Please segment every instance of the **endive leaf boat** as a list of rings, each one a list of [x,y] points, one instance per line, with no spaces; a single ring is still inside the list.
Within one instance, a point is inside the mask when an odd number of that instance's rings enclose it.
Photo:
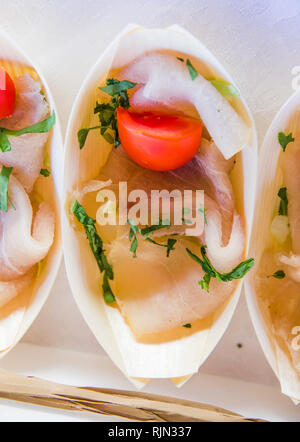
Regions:
[[[66,137],[63,230],[65,258],[68,277],[76,301],[87,323],[102,346],[117,365],[138,387],[151,378],[170,378],[179,386],[201,366],[222,336],[232,316],[240,295],[242,278],[253,265],[253,260],[246,257],[253,212],[256,169],[256,132],[251,114],[229,75],[207,49],[189,33],[177,26],[161,29],[148,29],[130,24],[112,43],[100,58],[82,86],[73,108]],[[116,191],[120,198],[120,182],[126,183],[128,192],[138,189],[150,211],[149,196],[153,189],[204,190],[204,199],[197,209],[202,221],[200,230],[194,237],[184,234],[189,220],[185,208],[179,212],[180,223],[175,222],[175,215],[168,219],[160,212],[155,223],[135,222],[127,212],[123,224],[107,225],[100,220],[102,214],[113,218],[115,206],[120,219],[122,206],[105,192]],[[90,112],[95,102],[94,115]],[[196,213],[192,207],[191,216]]]
[[[5,34],[0,32],[0,195],[0,359],[19,341],[35,319],[47,298],[55,279],[61,260],[60,213],[59,191],[61,187],[62,142],[59,125],[55,118],[55,107],[47,86],[44,80],[29,60]]]
[[[300,367],[299,362],[300,338],[300,329],[299,242],[299,233],[300,199],[299,195],[300,133],[300,92],[296,91],[277,114],[270,127],[265,137],[259,159],[259,169],[257,189],[257,199],[250,253],[255,257],[256,264],[252,274],[247,279],[245,285],[249,309],[260,343],[271,366],[281,383],[282,392],[292,398],[296,403],[300,401]]]

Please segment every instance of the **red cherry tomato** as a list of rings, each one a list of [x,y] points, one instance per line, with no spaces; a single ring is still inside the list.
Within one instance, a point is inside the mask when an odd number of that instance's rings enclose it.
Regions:
[[[2,119],[11,116],[13,113],[15,108],[16,92],[14,83],[9,74],[0,67],[0,119]]]
[[[173,115],[146,113],[132,113],[125,109],[120,107],[117,111],[118,130],[122,146],[131,159],[141,166],[152,170],[165,171],[175,169],[182,166],[191,160],[196,154],[200,147],[202,132],[202,125],[200,121],[191,118]]]

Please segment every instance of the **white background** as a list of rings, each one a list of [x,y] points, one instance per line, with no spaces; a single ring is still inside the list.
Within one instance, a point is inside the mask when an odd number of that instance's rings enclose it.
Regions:
[[[275,114],[292,92],[292,68],[300,65],[300,1],[293,0],[125,0],[0,0],[0,24],[41,69],[51,89],[56,102],[64,134],[73,101],[84,77],[107,45],[127,23],[134,22],[145,26],[162,27],[176,23],[185,27],[206,45],[232,75],[253,112],[261,143],[267,128]],[[246,304],[243,296],[235,315],[225,335],[207,362],[201,367],[200,372],[231,377],[275,386],[279,388],[276,379],[264,358],[248,316]],[[74,302],[62,266],[57,282],[49,299],[38,318],[24,338],[23,342],[99,354],[103,351],[84,322]],[[242,349],[236,346],[242,342]]]

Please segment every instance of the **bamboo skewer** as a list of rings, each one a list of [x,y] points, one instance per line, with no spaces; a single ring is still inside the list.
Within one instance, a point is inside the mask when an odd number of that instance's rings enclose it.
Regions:
[[[103,388],[77,387],[60,384],[33,377],[29,377],[5,371],[0,370],[0,397],[16,401],[71,411],[82,411],[105,415],[111,415],[142,422],[261,422],[261,420],[249,419],[218,407],[191,401],[164,396]]]

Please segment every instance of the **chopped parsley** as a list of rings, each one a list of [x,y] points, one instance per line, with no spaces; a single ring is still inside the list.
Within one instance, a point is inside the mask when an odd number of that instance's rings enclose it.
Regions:
[[[183,327],[188,328],[192,328],[192,325],[190,323],[186,323],[188,324],[183,325]]]
[[[47,178],[48,177],[52,174],[51,173],[48,169],[44,168],[40,170],[40,174],[45,177]]]
[[[288,202],[287,193],[287,189],[286,187],[282,187],[279,191],[278,194],[280,201],[279,212],[278,210],[279,215],[287,216],[288,214]]]
[[[255,259],[251,258],[241,263],[235,268],[231,272],[224,274],[218,272],[213,266],[209,260],[206,255],[206,246],[202,246],[201,251],[202,259],[197,256],[191,252],[188,248],[186,250],[190,257],[196,262],[200,264],[205,274],[202,280],[198,282],[202,289],[209,292],[209,287],[211,278],[216,278],[220,282],[227,282],[232,280],[239,279],[243,278],[249,270],[253,267]]]
[[[109,281],[114,279],[114,275],[112,266],[108,263],[103,246],[102,240],[98,234],[95,225],[96,221],[88,216],[85,210],[81,204],[76,200],[72,208],[73,213],[77,219],[83,226],[85,230],[92,252],[96,260],[100,273],[103,273],[103,281],[102,285],[103,293],[104,298],[107,303],[112,303],[115,301],[115,297],[110,286]]]
[[[8,201],[9,199],[8,194],[8,190],[9,180],[13,169],[12,167],[8,168],[9,167],[2,166],[2,169],[0,175],[0,211],[4,211],[7,212],[8,210]]]
[[[120,81],[116,79],[106,79],[106,86],[98,88],[103,92],[111,96],[111,100],[106,103],[96,103],[93,114],[98,115],[100,125],[89,128],[83,128],[79,130],[77,135],[80,149],[83,149],[88,135],[90,131],[99,129],[102,136],[109,144],[113,144],[117,148],[120,144],[120,142],[117,125],[117,115],[116,115],[118,107],[122,107],[128,109],[130,105],[127,90],[136,86],[137,84],[126,80]]]
[[[25,134],[36,133],[45,133],[49,131],[54,126],[56,119],[54,110],[52,115],[44,120],[40,122],[22,129],[18,130],[11,130],[3,128],[0,128],[0,151],[7,152],[11,151],[11,145],[8,137],[17,137]]]
[[[171,251],[174,250],[174,246],[178,240],[169,237],[166,244],[159,243],[153,240],[150,236],[154,231],[169,227],[170,223],[167,224],[162,221],[159,222],[159,224],[146,227],[142,229],[136,226],[132,220],[128,220],[127,222],[130,226],[129,237],[129,241],[131,241],[131,245],[130,250],[133,254],[133,257],[136,258],[136,253],[138,245],[137,233],[141,234],[144,240],[145,240],[159,246],[167,248],[167,257],[169,257]]]
[[[268,276],[268,278],[273,277],[277,279],[284,279],[286,275],[284,271],[283,270],[279,270],[277,271],[272,275]]]
[[[232,84],[224,80],[220,80],[214,79],[213,80],[209,80],[211,84],[215,87],[222,96],[226,97],[230,97],[239,98],[240,94],[236,87]],[[190,76],[193,81],[197,78],[198,74],[199,75],[197,71],[194,67],[189,59],[186,60],[186,65],[189,71]],[[180,61],[184,61],[182,58],[178,57],[176,58]],[[220,112],[220,109],[217,109],[218,112]]]
[[[287,147],[289,143],[294,142],[295,140],[292,135],[292,133],[290,133],[287,135],[283,132],[279,132],[278,135],[278,140],[280,145],[281,145],[283,152],[285,152]]]
[[[197,71],[194,67],[189,59],[186,60],[186,65],[188,68],[191,79],[194,81],[197,77],[199,75]]]

